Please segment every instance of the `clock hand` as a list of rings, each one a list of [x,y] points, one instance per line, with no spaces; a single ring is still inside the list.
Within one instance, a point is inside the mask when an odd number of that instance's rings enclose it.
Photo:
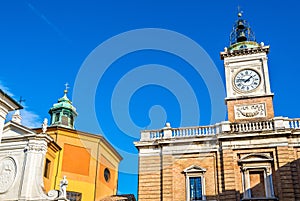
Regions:
[[[235,80],[238,82],[243,81],[241,82],[245,82],[245,79],[239,79]]]
[[[244,81],[246,82],[250,81],[250,79],[254,76],[250,76],[249,78]]]

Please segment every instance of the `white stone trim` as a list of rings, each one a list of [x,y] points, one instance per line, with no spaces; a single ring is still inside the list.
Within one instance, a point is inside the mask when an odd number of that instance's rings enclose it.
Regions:
[[[266,198],[274,197],[274,191],[272,179],[272,163],[273,159],[269,156],[267,154],[259,153],[257,154],[250,154],[243,157],[239,160],[239,162],[241,166],[242,179],[243,191],[243,197],[246,198],[252,198],[251,192],[250,175],[251,171],[263,171],[265,190],[264,188]]]
[[[202,196],[202,200],[206,200],[205,180],[205,179],[204,175],[207,169],[200,167],[196,165],[193,165],[189,167],[185,169],[184,169],[183,173],[184,171],[186,178],[186,201],[190,201],[190,182],[189,182],[191,177],[200,177],[201,179]]]

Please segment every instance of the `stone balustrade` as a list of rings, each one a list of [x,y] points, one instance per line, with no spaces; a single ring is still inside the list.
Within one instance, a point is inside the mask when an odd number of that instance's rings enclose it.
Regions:
[[[230,124],[231,130],[231,132],[248,132],[265,131],[270,131],[274,130],[274,121],[272,120],[270,121],[264,121],[254,122],[238,123],[234,123]]]
[[[168,122],[165,127],[158,130],[147,130],[141,131],[141,141],[152,141],[161,139],[184,138],[203,136],[213,136],[218,135],[224,133],[242,133],[259,132],[270,131],[283,130],[296,129],[300,129],[300,119],[291,119],[284,117],[276,117],[270,120],[264,121],[251,122],[237,123],[231,123],[227,121],[222,122],[217,124],[206,126],[184,127],[176,128],[172,128]]]
[[[290,128],[295,129],[300,129],[300,119],[288,119],[288,123],[290,124],[288,124]]]
[[[174,128],[170,129],[172,130],[172,137],[187,137],[192,136],[209,135],[215,135],[217,132],[217,128],[214,124],[213,126],[204,126],[192,127]]]

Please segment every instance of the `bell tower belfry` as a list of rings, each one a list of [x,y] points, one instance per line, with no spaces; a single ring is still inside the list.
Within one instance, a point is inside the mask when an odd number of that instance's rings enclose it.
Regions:
[[[74,123],[75,119],[77,116],[76,108],[72,105],[72,103],[67,96],[68,90],[68,86],[66,83],[66,88],[64,91],[64,95],[63,97],[59,99],[57,103],[53,104],[52,108],[49,111],[50,116],[51,114],[51,120],[50,122],[51,126],[55,126],[55,125],[69,128],[74,129]]]
[[[233,27],[230,37],[230,46],[224,48],[224,51],[220,53],[221,58],[224,62],[226,83],[226,88],[227,96],[225,100],[228,112],[228,119],[230,122],[253,121],[272,119],[274,117],[273,102],[273,93],[271,93],[268,69],[268,60],[267,55],[269,52],[269,46],[265,46],[263,42],[259,44],[255,41],[255,36],[247,21],[242,18],[242,13],[238,12],[238,18]]]

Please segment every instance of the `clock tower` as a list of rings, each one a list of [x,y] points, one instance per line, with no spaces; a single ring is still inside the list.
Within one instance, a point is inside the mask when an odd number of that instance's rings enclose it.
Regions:
[[[225,100],[228,110],[228,120],[231,122],[253,121],[266,120],[274,118],[273,102],[273,93],[271,93],[268,69],[268,60],[267,55],[269,51],[269,46],[265,46],[263,42],[259,44],[256,42],[254,34],[247,21],[242,18],[242,13],[238,13],[238,19],[235,23],[230,36],[230,46],[224,48],[224,51],[220,53],[221,57],[224,62],[225,71],[227,96]]]

